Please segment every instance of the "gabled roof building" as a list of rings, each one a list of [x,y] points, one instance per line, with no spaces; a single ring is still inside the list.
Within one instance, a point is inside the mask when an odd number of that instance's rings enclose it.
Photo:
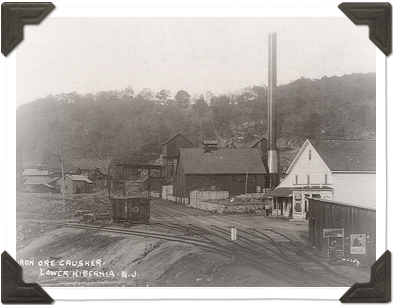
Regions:
[[[264,187],[265,183],[266,170],[261,159],[258,149],[254,148],[241,149],[225,148],[218,148],[216,143],[204,141],[204,148],[179,148],[179,157],[174,178],[174,196],[181,198],[183,203],[189,201],[189,195],[191,191],[198,190],[228,191],[230,196],[240,195],[238,194],[261,192]]]
[[[169,181],[172,179],[177,162],[179,150],[179,148],[191,148],[195,145],[188,139],[180,133],[178,133],[173,136],[165,142],[162,146],[163,152],[162,156],[163,160],[163,172],[165,179]]]
[[[86,177],[82,175],[65,174],[64,177],[57,180],[57,186],[60,187],[61,191],[65,193],[89,193],[93,191],[93,182]]]
[[[274,198],[273,209],[278,213],[300,221],[305,218],[308,211],[308,198],[317,198],[336,201],[368,208],[375,208],[376,194],[376,148],[375,141],[351,140],[306,140],[289,167],[285,179],[278,185],[276,189],[265,194]]]
[[[37,177],[28,177],[27,180],[23,183],[22,188],[23,190],[28,192],[43,193],[55,193],[59,191],[57,187],[56,182],[61,177],[39,177],[35,176]]]
[[[24,178],[31,177],[47,177],[49,176],[49,172],[50,171],[41,169],[35,168],[37,169],[24,169],[22,175]]]

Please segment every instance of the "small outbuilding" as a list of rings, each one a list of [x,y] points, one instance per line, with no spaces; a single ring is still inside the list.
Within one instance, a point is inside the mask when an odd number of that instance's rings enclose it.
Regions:
[[[59,188],[57,186],[56,181],[61,178],[59,177],[28,177],[26,181],[23,183],[22,190],[23,190],[27,192],[42,193],[55,193],[59,192]]]
[[[62,192],[67,193],[72,193],[76,194],[81,193],[91,193],[93,190],[93,182],[86,177],[82,175],[65,174],[64,177],[57,180],[57,184],[60,188]]]

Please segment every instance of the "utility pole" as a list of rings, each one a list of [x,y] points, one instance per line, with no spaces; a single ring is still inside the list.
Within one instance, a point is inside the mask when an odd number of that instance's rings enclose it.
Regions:
[[[125,182],[126,184],[125,179],[125,168],[124,165],[122,169],[123,183],[123,197],[127,196],[126,195],[126,187]]]
[[[107,184],[108,190],[108,194],[109,200],[110,202],[111,196],[111,192],[110,194],[111,187],[110,172],[110,168],[111,168],[109,164],[108,169]]]
[[[248,172],[246,172],[245,185],[245,194],[249,193],[247,192],[248,186]]]
[[[61,158],[61,162],[62,174],[62,198],[64,203],[65,199],[65,186],[64,182],[65,178],[64,173],[64,160],[65,159]]]
[[[151,194],[151,193],[150,186],[151,188],[150,181],[150,177],[151,173],[150,170],[150,166],[148,166],[148,178],[147,182],[148,192],[148,197],[150,200]]]

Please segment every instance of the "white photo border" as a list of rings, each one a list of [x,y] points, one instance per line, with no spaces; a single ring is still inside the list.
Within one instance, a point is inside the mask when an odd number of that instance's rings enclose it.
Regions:
[[[53,300],[112,299],[141,299],[193,299],[275,299],[278,295],[280,299],[289,299],[338,300],[349,288],[282,288],[278,287],[241,288],[118,288],[109,287],[105,288],[99,287],[78,288],[64,287],[60,288],[50,287],[44,287]],[[54,2],[56,9],[46,18],[70,17],[213,17],[345,17],[341,11],[336,6],[312,7],[265,7],[261,8],[249,7],[175,7],[77,7],[69,7],[58,5]],[[6,237],[5,249],[12,257],[16,257],[16,238],[15,179],[16,150],[15,131],[16,121],[15,114],[16,92],[16,52],[12,51],[5,61],[5,74],[6,105],[2,122],[6,140],[6,171],[5,180],[2,185],[6,186],[6,201],[3,205],[3,212],[6,208],[6,213],[2,213],[3,227]],[[387,114],[388,106],[386,102],[386,56],[376,47],[377,103],[377,226],[377,242],[376,257],[379,258],[387,248],[387,222],[386,207],[387,193],[386,182],[387,164],[386,160],[387,144]]]

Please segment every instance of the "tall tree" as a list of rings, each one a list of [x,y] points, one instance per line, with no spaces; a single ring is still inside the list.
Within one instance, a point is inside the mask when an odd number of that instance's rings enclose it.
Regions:
[[[175,101],[178,106],[184,109],[190,106],[190,97],[192,97],[188,94],[189,93],[183,90],[181,90],[177,92],[175,96]]]

